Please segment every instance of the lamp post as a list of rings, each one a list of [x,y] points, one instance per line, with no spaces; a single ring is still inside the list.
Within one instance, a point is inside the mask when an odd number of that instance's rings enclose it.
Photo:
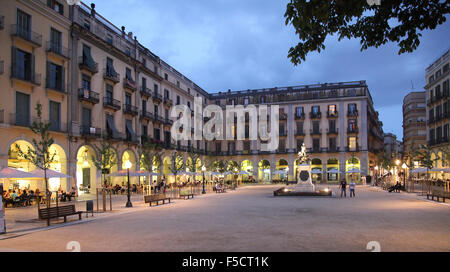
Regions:
[[[398,158],[395,163],[397,167],[397,178],[398,178],[397,182],[400,182],[400,175],[399,177],[400,167],[399,169],[401,162]]]
[[[201,171],[202,170],[203,186],[202,194],[206,194],[205,183],[205,174],[206,168],[203,164]]]
[[[379,167],[377,166],[375,166],[374,170],[375,168],[375,185],[379,184],[378,183],[378,173]]]
[[[237,184],[236,180],[237,178],[238,168],[235,167],[234,170],[235,174],[234,175],[235,179],[234,177],[235,181],[234,182],[235,184],[235,189],[237,187],[236,182]]]
[[[128,177],[127,186],[127,200],[126,207],[128,208],[132,207],[132,204],[130,198],[130,179],[129,170],[132,166],[131,162],[128,159],[125,163],[125,169],[127,169],[127,179]]]
[[[402,167],[403,171],[404,179],[404,186],[406,190],[406,171],[407,167],[406,163],[403,163]]]

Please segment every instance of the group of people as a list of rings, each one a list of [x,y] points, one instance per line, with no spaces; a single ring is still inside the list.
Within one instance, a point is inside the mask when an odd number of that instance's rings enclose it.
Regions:
[[[22,189],[10,189],[7,191],[3,191],[2,194],[2,198],[3,196],[5,206],[9,204],[13,206],[29,206],[31,205],[33,200],[36,200],[42,203],[44,201],[43,194],[44,193],[41,193],[39,189],[34,190]],[[47,190],[47,194],[51,194],[51,192]]]
[[[341,191],[340,197],[347,197],[347,186],[349,187],[350,197],[350,198],[355,197],[356,197],[355,191],[356,187],[356,183],[352,180],[348,186],[347,182],[344,180],[340,183],[339,187]]]
[[[60,197],[60,201],[63,202],[69,201],[69,202],[74,198],[76,197],[76,188],[74,187],[73,186],[69,192],[64,192],[61,186],[60,186],[58,190],[58,196]]]

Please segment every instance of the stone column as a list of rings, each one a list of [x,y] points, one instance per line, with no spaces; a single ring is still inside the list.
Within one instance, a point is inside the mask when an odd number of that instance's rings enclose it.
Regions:
[[[288,141],[287,150],[290,152],[294,152],[294,133],[294,125],[293,106],[291,103],[288,108],[287,128],[288,130]]]
[[[291,153],[289,154],[288,165],[289,169],[288,174],[288,181],[293,180],[295,180],[294,173],[295,163],[295,159],[293,154]]]
[[[346,167],[346,161],[345,152],[341,152],[339,158],[339,168],[340,174],[339,174],[341,182],[343,180],[345,180],[346,174],[345,175]]]
[[[328,161],[324,160],[322,162],[322,183],[325,183],[323,184],[327,183],[327,162]]]

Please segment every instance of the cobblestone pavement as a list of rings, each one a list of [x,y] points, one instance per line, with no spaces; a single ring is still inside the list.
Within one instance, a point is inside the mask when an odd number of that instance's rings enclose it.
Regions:
[[[252,186],[238,189],[234,192],[216,195],[197,196],[192,200],[177,200],[171,204],[152,208],[136,202],[135,207],[125,212],[121,209],[114,213],[97,216],[91,221],[49,230],[33,232],[25,235],[0,241],[0,251],[66,251],[67,242],[78,241],[82,251],[259,251],[367,251],[367,244],[372,241],[379,242],[382,251],[450,251],[450,206],[427,201],[417,195],[403,194],[391,194],[372,187],[358,187],[355,199],[325,198],[273,197],[273,191],[281,186]],[[337,187],[331,187],[337,193]]]

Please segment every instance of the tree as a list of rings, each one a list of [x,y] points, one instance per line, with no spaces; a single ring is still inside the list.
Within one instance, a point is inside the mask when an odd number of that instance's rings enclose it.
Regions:
[[[49,134],[51,123],[46,123],[42,121],[42,106],[39,101],[35,108],[37,115],[37,120],[33,122],[30,127],[31,131],[38,137],[32,139],[33,144],[35,149],[28,147],[27,151],[23,151],[18,144],[15,145],[18,155],[29,161],[38,168],[44,170],[45,188],[47,203],[47,208],[50,208],[50,197],[48,193],[48,185],[47,170],[50,169],[51,164],[55,162],[56,151],[52,154],[50,151],[50,147],[54,144],[54,140]],[[47,225],[50,225],[50,219],[47,220]]]
[[[161,148],[159,144],[151,141],[145,141],[139,151],[140,159],[140,164],[143,169],[149,172],[153,172],[153,166],[158,167],[156,168],[160,167],[161,161],[160,163],[161,157]]]
[[[426,168],[427,170],[426,175],[428,179],[429,177],[429,171],[433,168],[436,161],[440,159],[437,155],[434,160],[433,157],[433,152],[432,148],[425,145],[422,145],[420,149],[420,150],[417,151],[416,156],[419,162],[420,166]],[[422,192],[423,190],[423,182],[422,184]],[[429,187],[431,187],[431,184],[429,184]]]
[[[171,158],[171,164],[169,167],[169,169],[171,172],[175,177],[175,183],[177,183],[177,174],[182,171],[185,167],[182,156],[179,152],[173,152]]]
[[[450,13],[449,0],[420,0],[416,1],[408,0],[383,0],[380,5],[373,5],[374,1],[354,0],[291,0],[287,5],[286,11],[284,16],[286,25],[292,24],[301,42],[294,47],[290,48],[288,56],[296,66],[306,59],[308,53],[325,49],[324,43],[328,35],[333,35],[337,34],[339,41],[345,38],[355,38],[360,39],[362,52],[370,47],[378,47],[389,42],[397,42],[399,49],[398,54],[415,51],[420,43],[421,31],[428,29],[434,29],[446,21],[446,15]]]
[[[189,154],[190,161],[189,159],[187,165],[187,166],[190,170],[190,171],[195,173],[196,172],[199,170],[201,170],[202,164],[198,170],[197,164],[200,159],[200,155],[192,151],[194,150],[192,148]]]
[[[99,156],[96,158],[95,156],[91,156],[92,161],[95,167],[102,172],[102,174],[104,182],[104,186],[108,185],[107,184],[106,175],[110,173],[112,167],[118,164],[116,153],[114,150],[112,143],[106,139],[104,139],[101,143],[100,147],[96,145],[93,145],[94,148]]]

